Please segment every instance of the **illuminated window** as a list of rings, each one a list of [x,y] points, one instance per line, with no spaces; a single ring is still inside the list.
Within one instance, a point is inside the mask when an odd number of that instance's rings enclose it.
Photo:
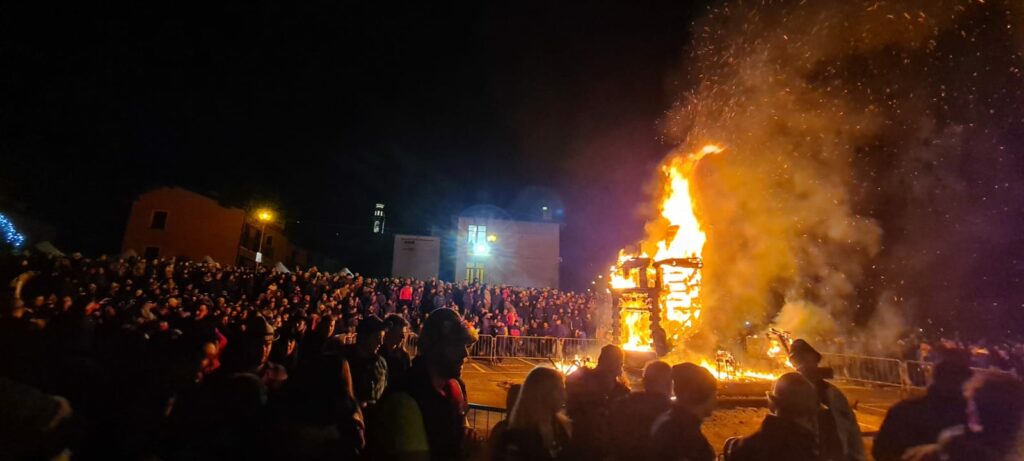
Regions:
[[[471,254],[482,256],[487,256],[490,252],[490,247],[488,243],[487,227],[483,225],[467,225],[467,241],[469,250]]]
[[[469,283],[484,283],[484,279],[485,271],[483,264],[477,263],[467,263],[465,281]]]
[[[483,225],[468,225],[467,231],[468,243],[472,249],[476,243],[482,243],[487,241],[487,227]]]

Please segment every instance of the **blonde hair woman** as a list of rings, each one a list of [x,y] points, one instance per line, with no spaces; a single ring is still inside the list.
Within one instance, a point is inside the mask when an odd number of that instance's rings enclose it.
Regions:
[[[571,425],[563,410],[566,398],[565,381],[564,377],[559,371],[548,368],[535,368],[527,376],[510,416],[507,429],[501,437],[498,453],[499,458],[511,461],[545,459],[559,459],[568,443],[571,435]]]

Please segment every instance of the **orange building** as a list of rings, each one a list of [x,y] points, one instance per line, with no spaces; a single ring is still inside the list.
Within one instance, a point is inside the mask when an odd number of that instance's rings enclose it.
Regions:
[[[141,195],[133,203],[124,234],[122,251],[130,250],[149,259],[160,257],[183,257],[194,260],[201,260],[208,256],[220,264],[254,265],[263,224],[245,210],[221,205],[217,200],[183,188],[165,187],[152,190]],[[263,233],[262,264],[273,265],[280,261],[286,266],[307,265],[309,256],[307,252],[291,244],[284,232],[284,225],[278,222],[266,223]]]

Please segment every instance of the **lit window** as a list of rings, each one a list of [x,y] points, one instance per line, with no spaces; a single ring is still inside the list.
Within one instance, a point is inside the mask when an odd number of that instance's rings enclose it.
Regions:
[[[487,227],[482,225],[467,225],[467,240],[471,248],[477,243],[480,242],[487,242]]]

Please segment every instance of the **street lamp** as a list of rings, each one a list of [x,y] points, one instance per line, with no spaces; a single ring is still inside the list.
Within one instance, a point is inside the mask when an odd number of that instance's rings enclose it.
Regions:
[[[260,265],[262,258],[262,246],[265,235],[265,228],[267,223],[272,221],[274,216],[272,211],[268,209],[261,209],[256,211],[256,217],[261,223],[261,229],[257,253],[258,257],[256,262],[258,267]]]

